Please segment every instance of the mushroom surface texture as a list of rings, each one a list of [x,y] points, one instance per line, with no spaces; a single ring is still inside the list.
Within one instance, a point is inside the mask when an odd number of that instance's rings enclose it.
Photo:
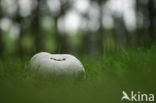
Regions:
[[[79,60],[75,57],[71,55],[67,54],[52,54],[45,52],[41,52],[37,54],[36,54],[32,57],[30,61],[30,65],[31,69],[36,70],[37,70],[43,74],[50,73],[56,75],[78,75],[80,73],[81,75],[81,73],[85,74],[85,70],[83,66]]]

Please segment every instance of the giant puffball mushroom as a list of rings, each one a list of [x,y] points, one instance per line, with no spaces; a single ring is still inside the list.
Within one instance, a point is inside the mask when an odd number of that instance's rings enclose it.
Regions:
[[[85,70],[83,66],[79,60],[75,57],[71,55],[67,54],[51,54],[46,52],[42,52],[37,54],[36,54],[32,57],[30,61],[30,65],[31,69],[35,70],[39,70],[39,72],[41,72],[43,74],[49,73],[57,75],[76,75],[76,76],[80,73],[81,75],[81,73],[85,74]]]

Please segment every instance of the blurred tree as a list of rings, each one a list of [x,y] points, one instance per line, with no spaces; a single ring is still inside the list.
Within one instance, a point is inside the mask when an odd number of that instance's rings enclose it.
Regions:
[[[66,35],[64,31],[63,33],[60,32],[58,26],[59,28],[58,23],[60,18],[64,16],[71,7],[72,2],[69,0],[60,0],[60,10],[57,12],[58,13],[53,15],[54,19],[55,32],[54,36],[56,41],[56,46],[57,44],[56,50],[57,54],[58,52],[61,53],[65,53],[69,52],[69,48],[70,50],[68,40],[68,35]],[[64,25],[63,23],[62,25]]]
[[[24,34],[23,29],[24,24],[23,23],[23,19],[24,19],[20,14],[20,7],[19,0],[16,0],[17,8],[16,14],[13,16],[13,21],[19,25],[20,29],[20,30],[17,42],[17,49],[16,47],[17,53],[16,51],[17,55],[18,55],[22,56],[24,53],[24,51],[22,45],[22,39]]]
[[[120,50],[118,49],[126,47],[126,42],[128,42],[128,38],[127,40],[128,36],[128,33],[126,29],[125,23],[124,22],[123,17],[114,16],[114,33],[116,44],[115,42],[117,50]]]
[[[0,28],[0,57],[2,54],[4,49],[3,38],[1,27]],[[3,13],[2,15],[1,1],[2,2],[1,0],[0,0],[0,21],[1,21]]]
[[[81,5],[73,0],[38,0],[34,0],[30,9],[26,5],[21,9],[23,5],[18,5],[21,4],[20,0],[15,0],[16,2],[7,0],[0,0],[1,3],[3,1],[3,5],[0,5],[0,19],[2,19],[2,16],[7,19],[3,23],[6,33],[19,32],[12,27],[17,24],[20,29],[19,35],[16,43],[16,47],[8,50],[12,50],[16,49],[16,53],[21,55],[25,54],[25,47],[23,47],[24,43],[23,41],[29,42],[30,41],[34,42],[34,45],[31,43],[29,43],[29,49],[34,46],[35,49],[33,52],[33,50],[29,53],[34,52],[44,51],[44,44],[48,45],[48,49],[50,45],[50,39],[46,42],[45,38],[49,37],[50,35],[44,37],[44,33],[52,32],[50,36],[55,38],[51,40],[55,40],[56,53],[69,53],[70,49],[70,45],[68,38],[70,37],[65,30],[64,18],[68,17],[68,13],[71,13],[71,11],[75,11],[75,4]],[[90,55],[95,54],[101,55],[104,51],[105,41],[113,40],[112,42],[117,44],[117,48],[126,47],[128,42],[133,42],[132,44],[136,46],[138,44],[145,47],[151,47],[156,40],[156,0],[136,0],[137,29],[136,34],[138,35],[132,35],[128,33],[130,33],[127,29],[125,25],[123,17],[117,17],[113,15],[113,9],[109,11],[108,7],[105,4],[107,0],[88,0],[88,4],[86,3],[88,10],[86,13],[85,9],[82,14],[80,12],[80,16],[82,16],[85,21],[86,25],[87,25],[84,31],[79,30],[76,34],[85,34],[80,36],[81,37],[76,40],[80,41],[75,45],[78,45],[82,41],[80,48],[78,46],[77,48],[80,54],[83,50],[83,52]],[[108,29],[109,33],[107,31],[103,26],[103,19],[106,15],[104,10],[105,6],[108,10],[108,15],[113,16],[114,20],[114,29]],[[9,40],[13,38],[8,37],[14,35],[2,35],[2,31],[0,27],[0,54],[4,53],[5,41],[2,39]],[[53,22],[47,24],[48,26],[53,25],[50,29],[43,26],[48,17],[49,21],[49,14],[51,17]],[[106,34],[112,33],[114,30],[114,39],[112,35],[108,38]],[[33,40],[30,35],[28,37],[24,36],[31,33],[32,33]],[[30,11],[30,14],[27,16],[22,15],[26,13]],[[23,3],[28,3],[27,0],[21,2]],[[53,4],[47,4],[47,1],[51,1],[49,2]],[[111,6],[115,5],[116,1],[110,1],[115,2]],[[51,11],[46,9],[51,7]],[[24,9],[27,9],[26,12],[24,12]],[[81,9],[77,11],[82,12]],[[6,48],[10,46],[8,44]],[[126,10],[121,10],[122,12]],[[97,23],[94,25],[95,21]],[[44,29],[47,29],[46,32],[45,31]],[[1,10],[1,6],[3,7]],[[56,7],[55,2],[57,5]]]
[[[143,44],[144,47],[151,47],[155,41],[156,40],[155,37],[155,28],[154,28],[156,24],[155,25],[156,20],[156,16],[155,18],[156,12],[155,14],[156,10],[155,11],[156,7],[154,7],[155,3],[154,0],[138,0],[136,1],[136,5],[137,21],[137,30],[139,45],[140,43]]]
[[[95,49],[94,43],[95,45],[94,37],[94,33],[88,30],[87,30],[85,31],[84,32],[84,36],[83,34],[82,42],[80,46],[81,49],[79,49],[79,52],[82,53],[86,54],[90,56],[94,56],[95,54],[94,55],[95,52],[94,47]]]
[[[32,13],[32,19],[31,23],[32,21],[31,26],[32,32],[34,36],[35,50],[35,52],[39,52],[43,51],[43,41],[44,35],[42,33],[41,23],[42,9],[41,11],[42,3],[43,5],[45,0],[36,0],[37,4],[36,2],[36,6]]]
[[[155,42],[156,38],[155,34],[156,36],[155,32],[156,34],[155,30],[156,28],[153,28],[156,26],[155,21],[156,23],[156,12],[155,8],[156,10],[155,6],[154,8],[155,4],[154,0],[148,0],[148,10],[149,14],[148,12],[149,16],[148,14],[149,18],[148,16],[149,20],[149,26],[148,30],[149,28],[150,42],[150,47],[152,43],[153,44]],[[154,25],[155,25],[155,26],[154,27]]]
[[[103,16],[104,14],[103,9],[104,5],[107,0],[92,0],[90,1],[91,5],[90,6],[94,5],[95,4],[96,6],[96,3],[98,7],[95,9],[98,9],[99,13],[100,14],[96,16],[97,18],[95,19],[98,19],[98,23],[99,27],[97,31],[95,32],[94,32],[89,29],[90,23],[89,24],[90,20],[88,19],[93,18],[88,14],[90,10],[90,8],[85,14],[81,14],[83,17],[87,22],[87,30],[85,30],[85,31],[82,42],[81,46],[82,48],[81,53],[82,51],[88,55],[94,56],[101,55],[102,55],[102,54],[104,51],[104,33],[103,20]],[[95,34],[97,35],[94,35]]]
[[[76,12],[79,12],[84,19],[85,21],[86,19],[87,26],[85,30],[84,29],[83,33],[82,41],[80,45],[81,50],[80,48],[79,52],[82,53],[86,54],[90,56],[94,56],[95,54],[94,55],[95,51],[94,48],[95,50],[95,39],[94,41],[95,36],[93,32],[89,29],[90,23],[88,22],[90,22],[89,18],[90,20],[89,11],[91,9],[89,9],[85,12],[87,13],[82,13],[78,11]]]
[[[99,29],[97,30],[96,43],[97,51],[98,53],[97,54],[101,55],[103,53],[104,47],[104,34],[103,21],[103,14],[104,16],[103,11],[103,6],[106,1],[107,0],[93,0],[93,2],[96,1],[99,7]]]

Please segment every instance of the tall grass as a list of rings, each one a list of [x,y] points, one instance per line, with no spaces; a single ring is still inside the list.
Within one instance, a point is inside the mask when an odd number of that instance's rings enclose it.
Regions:
[[[137,51],[131,50],[122,50],[118,52],[105,52],[102,57],[94,59],[90,58],[86,56],[78,57],[82,62],[86,70],[86,79],[60,78],[53,77],[49,75],[44,77],[35,72],[31,71],[28,66],[30,57],[24,59],[20,59],[16,57],[12,58],[13,57],[6,57],[0,60],[0,103],[59,103],[121,103],[122,92],[123,90],[129,93],[134,90],[135,92],[139,91],[143,93],[156,93],[156,62],[156,49],[153,48],[148,50],[144,49],[136,50]]]

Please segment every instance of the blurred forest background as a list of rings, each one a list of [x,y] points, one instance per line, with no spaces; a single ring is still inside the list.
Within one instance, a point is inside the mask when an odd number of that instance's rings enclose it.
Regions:
[[[7,54],[16,56],[31,55],[38,52],[43,51],[54,53],[71,53],[76,55],[79,54],[93,56],[101,55],[106,51],[110,52],[113,51],[117,51],[123,48],[131,48],[136,50],[138,48],[150,48],[155,45],[156,39],[156,0],[0,0],[0,55],[3,56]]]

